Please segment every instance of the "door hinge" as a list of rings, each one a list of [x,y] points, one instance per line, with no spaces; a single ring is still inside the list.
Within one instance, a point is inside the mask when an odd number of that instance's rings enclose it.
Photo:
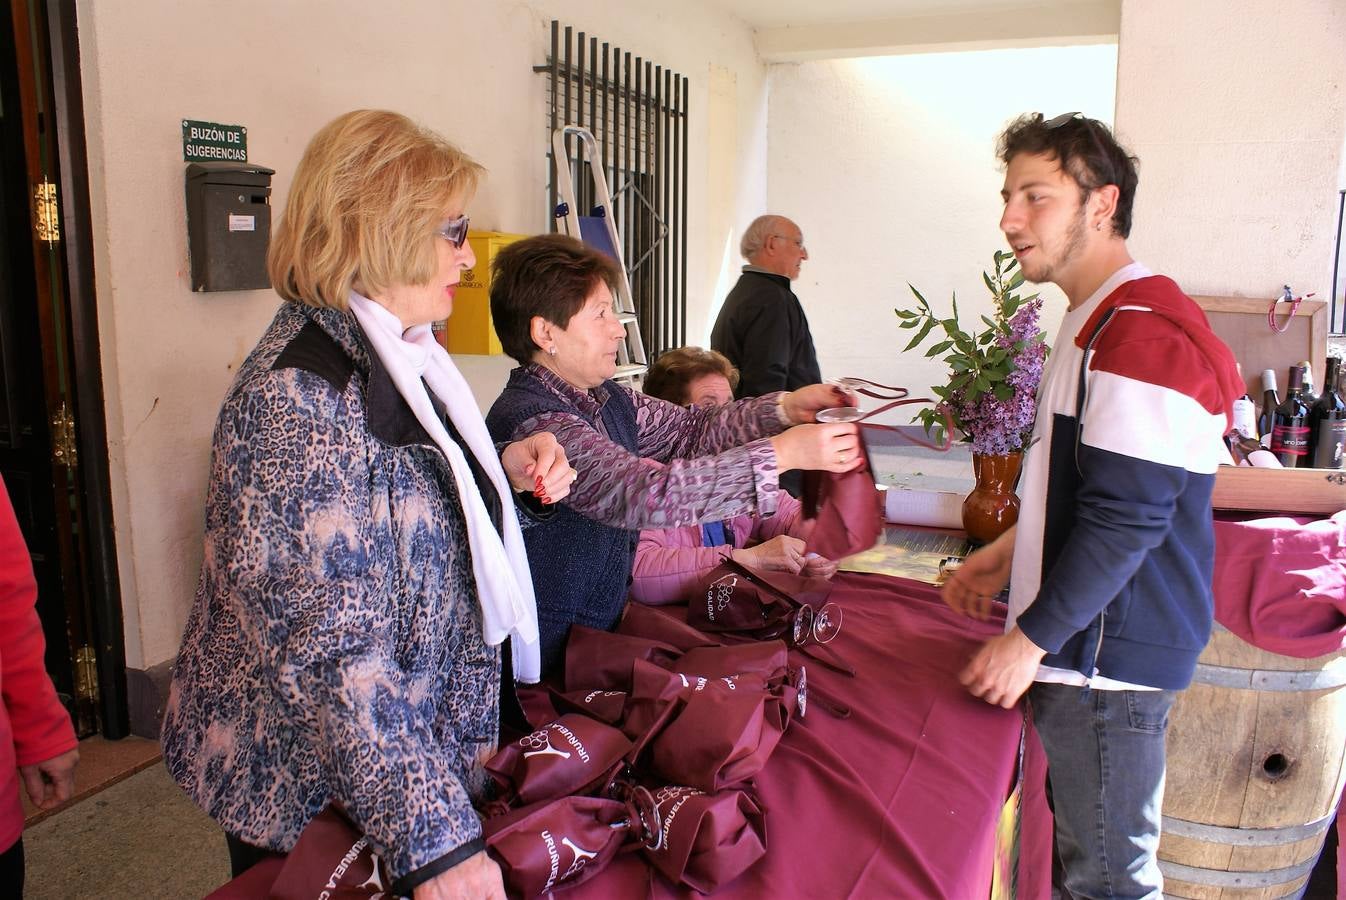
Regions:
[[[97,659],[95,649],[91,646],[86,645],[79,648],[76,653],[75,665],[76,694],[78,699],[84,701],[97,702],[99,698],[99,687],[97,673]]]
[[[55,183],[45,179],[33,186],[34,225],[35,240],[49,244],[54,244],[60,242],[59,208]]]
[[[51,418],[51,437],[54,462],[74,469],[77,465],[76,435],[75,422],[66,404],[62,403],[60,408]]]

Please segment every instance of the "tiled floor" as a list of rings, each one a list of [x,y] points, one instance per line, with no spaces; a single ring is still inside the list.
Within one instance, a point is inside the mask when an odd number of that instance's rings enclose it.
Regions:
[[[187,900],[204,896],[229,879],[228,857],[222,832],[172,781],[162,764],[155,764],[27,828],[24,835],[27,874],[25,900],[124,900]]]

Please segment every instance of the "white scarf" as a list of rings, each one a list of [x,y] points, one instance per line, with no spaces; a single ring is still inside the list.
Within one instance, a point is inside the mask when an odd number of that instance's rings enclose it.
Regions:
[[[527,556],[513,501],[512,491],[471,390],[444,348],[434,338],[429,325],[419,325],[403,331],[401,321],[385,307],[352,291],[349,298],[351,309],[398,390],[418,420],[447,459],[455,481],[466,523],[475,579],[482,612],[484,636],[488,644],[497,645],[511,636],[514,675],[519,681],[534,683],[540,679],[540,649],[536,604]],[[494,485],[502,507],[503,541],[492,523],[465,456],[436,413],[425,385],[443,402],[456,429]]]

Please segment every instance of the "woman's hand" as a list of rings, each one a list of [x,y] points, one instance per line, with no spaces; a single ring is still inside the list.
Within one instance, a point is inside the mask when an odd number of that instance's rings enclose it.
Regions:
[[[815,423],[817,412],[823,409],[848,406],[858,407],[857,397],[838,384],[813,384],[785,394],[781,401],[787,415],[793,424]]]
[[[839,568],[839,563],[821,556],[815,553],[806,553],[804,561],[804,565],[801,572],[804,576],[817,578],[830,579],[835,575]]]
[[[506,896],[499,866],[485,852],[481,851],[430,880],[413,888],[413,900],[457,900],[461,898],[468,900],[505,900]]]
[[[958,569],[951,574],[941,588],[941,595],[946,604],[958,612],[984,620],[989,614],[991,602],[1004,588],[1009,580],[1015,540],[1015,528],[1012,527],[991,543],[971,554]]]
[[[531,492],[547,503],[554,503],[567,497],[578,474],[570,466],[564,449],[551,432],[542,431],[507,445],[501,454],[501,464],[515,492]]]
[[[70,799],[74,792],[74,771],[79,759],[79,753],[77,747],[50,759],[34,764],[19,767],[19,772],[32,803],[40,809],[51,809]]]
[[[736,561],[755,569],[773,571],[782,571],[797,575],[804,566],[804,541],[787,535],[778,536],[749,548],[735,548],[731,553],[731,557]]]
[[[778,469],[784,471],[795,469],[821,470],[839,473],[854,470],[862,464],[857,426],[853,423],[800,424],[770,439],[776,454]]]

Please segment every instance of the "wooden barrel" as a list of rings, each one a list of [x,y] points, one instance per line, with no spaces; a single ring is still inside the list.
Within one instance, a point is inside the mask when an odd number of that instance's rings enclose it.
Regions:
[[[1217,625],[1200,661],[1193,685],[1178,698],[1171,713],[1167,749],[1167,778],[1159,859],[1165,879],[1165,896],[1215,900],[1296,896],[1304,887],[1331,826],[1346,775],[1346,651],[1310,660],[1287,657],[1259,650]]]

